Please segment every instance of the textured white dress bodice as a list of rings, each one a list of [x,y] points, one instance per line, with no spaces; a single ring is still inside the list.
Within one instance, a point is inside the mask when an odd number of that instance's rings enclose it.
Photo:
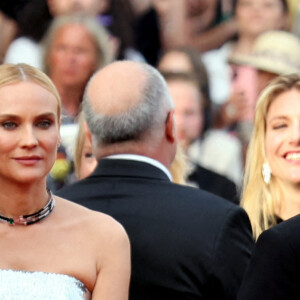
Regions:
[[[68,275],[52,273],[9,270],[0,269],[0,299],[3,300],[56,300],[87,300],[91,299],[91,294],[83,283],[74,277]]]

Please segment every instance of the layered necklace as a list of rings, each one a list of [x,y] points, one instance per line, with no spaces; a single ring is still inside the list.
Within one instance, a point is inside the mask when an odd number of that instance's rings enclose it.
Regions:
[[[6,222],[10,225],[30,225],[40,221],[49,215],[53,210],[55,206],[55,201],[50,190],[47,189],[48,195],[49,193],[50,198],[48,202],[43,208],[36,212],[28,215],[21,216],[17,218],[10,218],[0,215],[0,221],[5,222]]]

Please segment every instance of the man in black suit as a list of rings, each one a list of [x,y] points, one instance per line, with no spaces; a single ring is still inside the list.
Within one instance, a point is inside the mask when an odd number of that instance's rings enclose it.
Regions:
[[[260,235],[256,245],[247,271],[238,296],[238,300],[258,300],[262,299],[283,300],[296,300],[300,299],[300,235],[299,231],[300,225],[300,214],[271,228]]]
[[[124,61],[118,61],[104,68],[95,74],[89,83],[84,97],[83,108],[88,127],[88,134],[92,140],[95,154],[99,162],[95,171],[87,178],[63,189],[58,194],[92,209],[106,213],[112,216],[124,226],[130,238],[132,250],[132,276],[130,290],[130,299],[165,299],[235,299],[239,287],[252,250],[253,243],[248,216],[243,209],[219,197],[201,190],[172,183],[169,168],[174,158],[176,150],[175,124],[173,103],[164,80],[158,71],[146,64]]]

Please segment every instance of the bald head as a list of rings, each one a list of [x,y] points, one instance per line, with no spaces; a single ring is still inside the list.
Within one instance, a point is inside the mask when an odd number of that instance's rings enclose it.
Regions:
[[[143,88],[146,84],[147,75],[144,69],[138,64],[128,61],[124,61],[120,62],[116,62],[106,67],[99,72],[95,74],[90,83],[87,90],[87,96],[95,113],[98,113],[109,116],[120,114],[129,110],[136,106],[142,97],[142,92]]]
[[[167,113],[173,106],[166,83],[158,71],[152,67],[146,64],[128,61],[118,61],[107,66],[96,73],[91,79],[86,89],[83,104],[83,108],[89,128],[95,141],[99,144],[104,145],[119,143],[127,141],[138,141],[143,140],[144,136],[150,132],[158,131],[164,123]]]

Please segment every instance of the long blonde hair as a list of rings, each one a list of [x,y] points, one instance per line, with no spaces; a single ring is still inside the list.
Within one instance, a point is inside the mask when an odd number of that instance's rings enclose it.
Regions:
[[[185,185],[187,184],[186,178],[188,173],[190,170],[187,157],[180,145],[177,145],[176,154],[174,159],[170,167],[170,170],[172,177],[174,183]]]
[[[263,90],[258,99],[256,106],[253,133],[249,144],[246,158],[245,173],[242,194],[241,206],[244,207],[248,214],[252,225],[253,233],[255,240],[265,230],[275,225],[276,225],[276,212],[280,205],[281,201],[281,192],[276,182],[276,178],[273,175],[268,185],[264,182],[262,174],[262,166],[266,161],[265,145],[266,123],[266,117],[270,106],[276,97],[286,91],[293,89],[300,90],[300,75],[297,74],[281,75],[275,79]]]
[[[84,130],[84,116],[82,112],[80,112],[78,120],[78,131],[75,143],[74,158],[74,162],[75,174],[78,179],[80,179],[81,165],[81,160],[83,149],[84,144],[86,137],[87,139],[86,134]]]

